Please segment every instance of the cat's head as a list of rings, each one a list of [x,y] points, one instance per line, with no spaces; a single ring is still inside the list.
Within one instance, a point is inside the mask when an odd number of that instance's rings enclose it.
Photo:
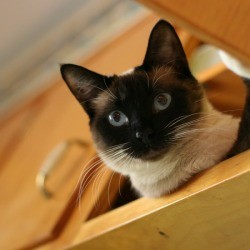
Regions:
[[[165,21],[159,21],[153,29],[150,36],[146,53],[143,63],[127,73],[120,75],[106,76],[98,74],[80,66],[69,64],[62,65],[61,70],[62,76],[70,89],[90,117],[90,126],[96,146],[99,152],[108,162],[113,161],[113,167],[119,172],[119,164],[115,164],[118,160],[127,161],[131,159],[139,159],[143,161],[154,161],[161,158],[167,151],[175,145],[175,137],[181,130],[181,126],[184,122],[188,122],[196,118],[202,110],[202,104],[201,100],[204,94],[202,89],[190,72],[187,60],[183,49],[179,39],[173,27]]]

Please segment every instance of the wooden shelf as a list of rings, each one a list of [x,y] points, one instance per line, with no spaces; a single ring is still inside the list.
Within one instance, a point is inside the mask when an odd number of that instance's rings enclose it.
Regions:
[[[201,40],[207,42],[205,43],[213,44],[229,52],[243,61],[250,64],[250,42],[249,44],[250,36],[248,30],[250,26],[250,1],[243,1],[227,0],[226,2],[214,0],[206,1],[208,0],[194,0],[190,1],[182,0],[137,0],[138,2],[143,4],[154,10],[167,20],[171,20],[175,24],[187,30]]]

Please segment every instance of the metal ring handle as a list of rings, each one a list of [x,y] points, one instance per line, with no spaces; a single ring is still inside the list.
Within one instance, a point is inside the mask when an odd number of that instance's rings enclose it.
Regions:
[[[72,145],[78,145],[82,147],[87,147],[88,145],[87,143],[79,139],[71,139],[62,142],[55,146],[55,148],[49,153],[41,167],[36,177],[36,186],[40,189],[42,193],[46,198],[50,198],[53,194],[46,188],[46,184],[48,177],[55,167],[57,167],[64,156],[68,150]]]

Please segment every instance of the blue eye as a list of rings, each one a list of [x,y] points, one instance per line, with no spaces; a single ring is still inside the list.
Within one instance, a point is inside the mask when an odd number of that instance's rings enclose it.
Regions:
[[[154,99],[154,108],[156,112],[161,111],[167,109],[170,104],[171,100],[171,96],[169,94],[165,93],[160,93],[162,94],[158,94]]]
[[[128,124],[129,121],[128,120],[127,116],[122,112],[118,110],[111,112],[108,117],[108,119],[111,125],[118,127],[121,126]]]

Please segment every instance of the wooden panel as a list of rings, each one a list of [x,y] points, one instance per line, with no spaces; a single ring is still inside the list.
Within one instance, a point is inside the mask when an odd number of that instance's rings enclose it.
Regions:
[[[177,191],[165,197],[154,199],[142,198],[132,203],[93,220],[85,224],[82,229],[75,242],[87,241],[67,249],[117,249],[117,245],[121,249],[138,249],[138,247],[145,249],[165,249],[248,249],[250,242],[249,236],[250,232],[249,222],[250,224],[250,200],[249,196],[250,188],[250,150],[235,157],[225,161],[210,169],[199,174],[185,186]]]
[[[0,229],[2,233],[0,237],[0,249],[16,249],[22,247],[33,247],[51,240],[58,236],[68,221],[71,212],[75,210],[76,198],[72,193],[76,185],[81,170],[89,159],[94,156],[94,150],[92,146],[87,116],[71,94],[63,82],[59,79],[54,86],[36,99],[26,105],[17,113],[0,126],[0,135],[3,139],[0,144],[1,165],[0,172],[0,208],[1,212]],[[109,73],[113,70],[118,73],[141,62],[145,51],[150,30],[157,20],[156,16],[148,16],[129,29],[123,34],[114,39],[110,44],[106,45],[81,63],[85,66],[97,71]],[[52,199],[46,200],[35,186],[35,178],[39,168],[49,151],[58,143],[65,139],[74,137],[83,139],[91,144],[85,154],[81,163],[71,157],[54,172],[48,182],[50,188],[56,194]],[[51,249],[61,247],[71,241],[73,233],[80,227],[79,221],[83,221],[109,209],[107,194],[107,189],[112,173],[108,170],[99,185],[100,193],[97,198],[102,200],[102,206],[95,210],[95,201],[90,188],[82,200],[81,216],[79,217],[78,209],[73,215],[76,219],[75,223],[70,221],[71,228],[67,228],[58,241],[52,243],[44,244],[44,248]],[[113,199],[118,190],[110,185],[109,200]],[[132,46],[138,53],[131,53]],[[123,59],[130,54],[131,58]],[[117,180],[115,175],[112,179]],[[141,40],[145,41],[143,46]]]
[[[245,103],[246,93],[246,89],[241,78],[236,75],[227,69],[219,73],[212,78],[208,79],[205,83],[205,89],[211,103],[213,104],[215,108],[223,112],[232,114],[236,116],[241,115]]]
[[[115,40],[109,43],[100,50],[92,55],[87,59],[81,62],[80,63],[84,66],[89,67],[93,70],[103,74],[110,74],[114,73],[118,74],[131,68],[142,64],[145,54],[148,43],[149,37],[154,25],[159,21],[160,17],[156,15],[150,14],[145,17],[139,22],[131,27]],[[177,27],[175,27],[188,57],[195,48],[199,45],[200,41],[193,37],[186,31]]]
[[[195,76],[197,80],[201,83],[205,83],[205,82],[210,80],[217,76],[218,75],[225,72],[226,71],[228,71],[226,67],[223,63],[218,63],[204,71],[200,72],[196,75]]]
[[[1,139],[0,148],[0,163],[1,161],[0,171],[0,173],[5,165],[5,164],[14,152],[18,145],[24,138],[27,132],[28,128],[27,124],[32,124],[35,119],[34,113],[36,109],[36,107],[32,107],[32,108],[21,113],[17,114],[17,115],[14,120],[10,121],[7,126],[2,126],[2,128],[0,128]]]
[[[78,137],[84,138],[85,141],[90,142],[90,133],[88,132],[87,117],[82,114],[79,117],[77,104],[70,98],[65,102],[69,95],[63,85],[48,94],[40,104],[32,112],[32,119],[26,121],[26,131],[20,143],[19,142],[11,156],[1,169],[0,181],[1,185],[0,193],[1,209],[1,213],[2,219],[0,220],[1,236],[1,248],[6,249],[11,246],[16,249],[31,243],[42,241],[47,238],[52,237],[57,223],[63,215],[69,200],[73,191],[81,169],[85,164],[88,159],[94,155],[94,150],[90,147],[85,149],[81,163],[77,166],[71,165],[66,166],[61,166],[60,170],[61,176],[57,174],[53,176],[57,181],[57,185],[53,185],[54,189],[55,195],[52,199],[46,200],[41,194],[35,185],[35,178],[39,168],[48,153],[56,143],[67,138]],[[19,231],[22,228],[21,234],[13,233]],[[71,178],[65,178],[70,174]]]
[[[228,51],[237,57],[246,62],[250,63],[250,42],[249,44],[250,36],[249,30],[250,24],[250,1],[238,0],[240,1],[230,0],[225,1],[211,0],[209,1],[205,0],[194,0],[190,1],[182,0],[136,0],[139,2],[151,8],[162,15],[166,19],[171,21],[179,26],[188,30],[193,34],[202,40],[215,45]]]
[[[121,35],[117,37],[114,41],[108,43],[101,49],[83,61],[79,63],[86,67],[88,67],[97,72],[104,74],[120,73],[129,69],[136,66],[141,65],[144,58],[145,53],[147,46],[149,36],[152,29],[155,24],[159,19],[159,17],[152,15],[148,15],[139,22],[131,27]]]

